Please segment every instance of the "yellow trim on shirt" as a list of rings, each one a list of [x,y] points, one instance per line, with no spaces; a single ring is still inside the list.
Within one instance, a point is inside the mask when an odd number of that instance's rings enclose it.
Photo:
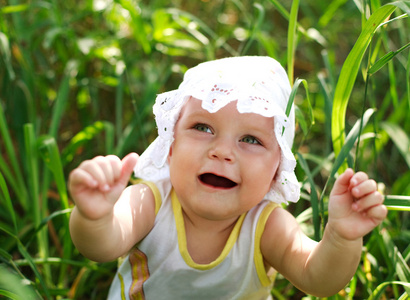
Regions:
[[[120,282],[121,292],[121,299],[124,300],[126,299],[125,292],[124,281],[123,276],[119,273],[118,272],[118,277]]]
[[[212,262],[208,264],[199,264],[194,262],[191,257],[188,251],[187,246],[186,235],[183,216],[182,213],[182,209],[176,194],[174,190],[172,190],[171,195],[173,211],[175,217],[179,248],[181,255],[188,266],[200,270],[208,270],[213,268],[222,262],[230,252],[238,237],[240,232],[240,230],[246,214],[241,215],[238,219],[232,231],[222,252],[218,258]]]
[[[279,207],[279,205],[275,203],[270,203],[265,206],[259,218],[256,229],[255,233],[254,252],[254,262],[256,267],[257,273],[262,285],[266,287],[272,284],[272,279],[267,275],[264,262],[263,256],[260,248],[261,242],[261,238],[264,231],[267,220],[270,215],[275,208]]]
[[[161,195],[158,188],[157,187],[154,183],[150,181],[146,181],[141,179],[138,179],[132,182],[135,184],[143,184],[149,187],[151,190],[154,196],[155,202],[155,214],[156,216],[162,204],[162,200]]]

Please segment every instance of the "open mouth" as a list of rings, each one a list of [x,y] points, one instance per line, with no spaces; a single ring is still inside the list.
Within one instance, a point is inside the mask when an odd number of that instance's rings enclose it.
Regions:
[[[227,178],[215,175],[215,174],[210,173],[206,173],[199,176],[199,180],[203,183],[205,184],[213,187],[227,189],[235,187],[238,184]]]

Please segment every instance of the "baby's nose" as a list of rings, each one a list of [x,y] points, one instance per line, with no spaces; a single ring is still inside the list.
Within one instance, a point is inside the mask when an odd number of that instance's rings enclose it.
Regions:
[[[209,154],[210,158],[215,159],[223,160],[231,163],[235,161],[234,144],[233,142],[226,138],[219,138],[210,149]]]

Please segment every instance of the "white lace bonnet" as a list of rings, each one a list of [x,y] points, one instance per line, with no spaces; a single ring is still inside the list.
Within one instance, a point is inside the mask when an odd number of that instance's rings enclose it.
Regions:
[[[274,182],[264,199],[279,203],[297,202],[300,195],[300,187],[294,172],[296,161],[291,150],[294,137],[294,104],[288,118],[285,113],[291,89],[286,72],[278,62],[270,57],[252,56],[226,58],[202,63],[190,69],[185,73],[183,81],[177,90],[166,92],[158,95],[153,108],[158,129],[158,136],[140,157],[134,171],[136,177],[151,181],[158,181],[169,177],[169,167],[167,160],[170,147],[173,142],[174,127],[183,106],[190,97],[202,100],[202,107],[212,114],[232,101],[237,101],[237,108],[240,113],[255,113],[267,117],[274,117],[274,127],[275,135],[281,149],[281,161]]]

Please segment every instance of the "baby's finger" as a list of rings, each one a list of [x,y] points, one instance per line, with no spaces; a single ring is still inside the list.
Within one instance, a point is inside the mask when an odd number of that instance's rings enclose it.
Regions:
[[[110,186],[114,184],[115,178],[113,168],[111,163],[111,159],[106,157],[98,156],[93,159],[93,161],[94,161],[98,164],[101,169],[103,173],[105,178],[105,182],[104,185],[106,185]]]
[[[344,193],[347,192],[350,184],[351,179],[354,174],[353,170],[349,168],[343,174],[338,177],[336,181],[332,190],[332,195],[334,195],[336,196]]]
[[[93,158],[95,159],[84,161],[84,162],[80,164],[79,168],[86,172],[90,174],[90,176],[94,178],[94,180],[98,182],[98,185],[102,191],[108,191],[109,189],[109,184],[107,180],[106,175],[101,166],[102,165],[97,162],[101,159],[99,158]]]
[[[94,188],[98,187],[98,182],[91,175],[91,174],[80,168],[76,168],[70,173],[69,178],[69,187],[70,191],[75,191],[76,188],[81,186],[85,186],[89,188]]]
[[[386,218],[388,211],[385,205],[376,205],[363,212],[364,213],[366,217],[373,219],[374,223],[375,221],[377,226],[379,224]]]
[[[121,171],[122,165],[121,161],[118,156],[113,155],[109,155],[105,157],[110,162],[112,171],[113,181],[114,183],[117,182],[121,175]]]
[[[358,212],[362,212],[367,210],[371,208],[382,204],[384,200],[383,196],[377,191],[374,192],[363,197],[356,201],[352,204],[352,209]]]
[[[377,191],[377,184],[374,180],[370,179],[367,179],[354,186],[351,190],[352,195],[356,198],[361,198],[376,191]]]
[[[352,189],[356,186],[357,186],[363,182],[369,179],[367,174],[363,172],[356,172],[352,177],[350,181],[350,185],[349,188]]]
[[[129,180],[135,166],[138,160],[139,156],[135,153],[130,153],[122,159],[121,164],[122,162],[122,168],[120,180],[123,184],[126,184]]]

